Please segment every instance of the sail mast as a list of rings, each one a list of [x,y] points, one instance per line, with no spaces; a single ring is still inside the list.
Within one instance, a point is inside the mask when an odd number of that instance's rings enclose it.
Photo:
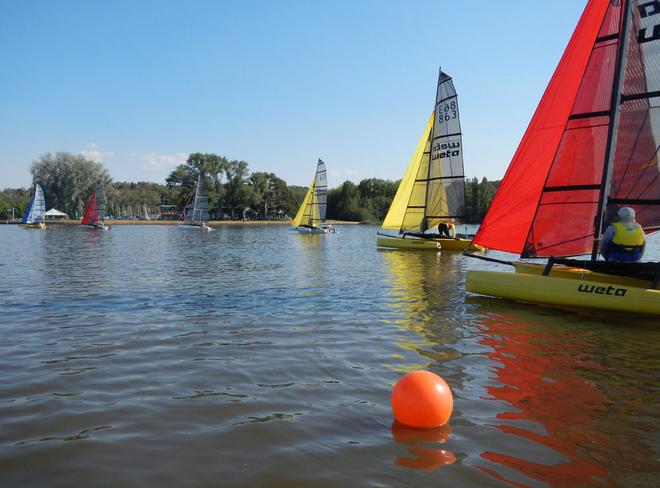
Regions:
[[[591,260],[596,260],[600,241],[610,184],[612,164],[615,156],[616,134],[619,121],[619,112],[622,87],[624,79],[626,53],[628,48],[628,27],[632,0],[622,0],[623,13],[619,37],[620,43],[615,66],[610,112],[610,124],[608,128],[607,142],[597,211],[594,226],[594,236],[591,256]]]
[[[434,112],[433,121],[429,135],[431,142],[429,149],[429,159],[427,167],[426,186],[423,213],[422,219],[420,223],[420,230],[422,233],[428,230],[428,219],[427,215],[429,202],[429,191],[432,165],[433,143],[433,139],[435,132],[435,126],[438,115],[437,110],[437,103],[440,87],[440,78],[442,71],[440,65],[438,72],[438,80],[436,88],[436,95],[434,103]]]

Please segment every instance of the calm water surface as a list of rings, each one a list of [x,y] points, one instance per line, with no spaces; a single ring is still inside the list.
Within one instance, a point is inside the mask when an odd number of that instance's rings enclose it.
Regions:
[[[660,330],[657,319],[595,312],[574,312],[464,294],[466,269],[495,266],[453,254],[380,251],[375,248],[375,226],[340,226],[336,235],[310,237],[291,234],[285,226],[223,227],[212,233],[184,231],[171,226],[118,226],[105,233],[64,226],[34,232],[14,226],[0,226],[0,486],[263,487],[430,486],[656,486],[660,483]],[[416,432],[394,424],[389,401],[393,384],[404,372],[427,368],[443,376],[452,387],[456,405],[448,428]],[[649,255],[660,260],[660,242],[651,242]]]

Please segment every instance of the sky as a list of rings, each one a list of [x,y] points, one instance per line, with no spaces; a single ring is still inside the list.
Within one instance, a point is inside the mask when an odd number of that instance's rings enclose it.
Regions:
[[[586,0],[509,0],[500,3],[487,0],[345,0],[269,1],[241,0],[2,1],[0,37],[0,188],[31,186],[30,164],[43,153],[63,151],[80,153],[103,163],[115,181],[149,181],[160,182],[192,152],[208,152],[247,161],[251,171],[271,171],[292,185],[309,185],[319,157],[327,163],[329,187],[366,178],[401,179],[433,107],[439,66],[452,77],[459,97],[466,177],[501,179],[585,6]]]

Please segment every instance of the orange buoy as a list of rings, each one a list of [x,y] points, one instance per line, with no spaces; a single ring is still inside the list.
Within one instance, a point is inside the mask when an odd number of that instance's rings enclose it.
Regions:
[[[448,385],[441,377],[429,371],[417,371],[405,374],[395,385],[392,394],[392,409],[396,420],[402,424],[419,429],[429,429],[438,427],[446,424],[450,417],[453,409],[453,397]]]

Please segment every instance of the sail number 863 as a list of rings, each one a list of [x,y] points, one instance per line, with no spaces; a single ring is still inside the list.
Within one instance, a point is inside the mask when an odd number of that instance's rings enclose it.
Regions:
[[[458,118],[457,105],[455,100],[444,104],[438,107],[438,123],[441,124],[444,122],[454,119]]]

